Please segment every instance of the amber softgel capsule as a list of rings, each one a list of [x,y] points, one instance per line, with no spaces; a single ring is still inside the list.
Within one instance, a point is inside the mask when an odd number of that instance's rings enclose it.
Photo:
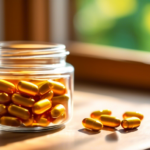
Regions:
[[[21,81],[19,82],[17,87],[19,92],[23,94],[34,96],[38,95],[38,86],[30,82],[25,81]]]
[[[34,104],[32,108],[32,112],[35,114],[41,114],[45,112],[49,109],[51,108],[52,104],[53,103],[49,100],[47,99],[44,99],[40,100]]]
[[[9,94],[5,93],[0,93],[0,104],[5,104],[9,102],[10,102],[10,98]]]
[[[120,126],[121,121],[119,121],[121,120],[113,116],[107,115],[101,115],[99,119],[101,123],[105,126],[112,127],[116,127]]]
[[[132,117],[136,117],[140,119],[141,120],[143,120],[144,116],[142,113],[138,112],[136,112],[128,111],[124,113],[123,116],[124,119]]]
[[[82,125],[87,129],[98,131],[102,129],[103,128],[103,124],[99,121],[91,118],[85,118],[84,120],[83,118]]]
[[[135,117],[130,117],[132,118],[127,118],[123,120],[122,119],[121,126],[125,129],[131,129],[136,128],[140,126],[141,120],[139,118]]]
[[[35,102],[36,101],[32,98],[27,98],[19,94],[15,93],[12,95],[12,100],[14,104],[15,102],[15,104],[27,107],[33,107],[33,106]]]
[[[101,110],[93,111],[90,115],[91,118],[95,119],[99,119],[101,115],[111,115],[112,111],[111,113],[111,110],[106,110],[108,109],[104,110]]]

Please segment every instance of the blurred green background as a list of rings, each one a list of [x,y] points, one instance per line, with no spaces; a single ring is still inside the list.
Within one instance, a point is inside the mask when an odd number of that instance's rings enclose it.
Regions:
[[[146,51],[150,51],[150,0],[77,0],[76,4],[78,10],[75,16],[74,20],[74,24],[77,36],[78,39],[83,42],[105,45],[120,47],[132,49]]]

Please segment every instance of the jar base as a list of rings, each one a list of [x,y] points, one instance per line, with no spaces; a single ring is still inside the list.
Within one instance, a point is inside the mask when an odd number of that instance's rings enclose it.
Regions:
[[[61,128],[61,129],[65,128],[65,125],[63,124],[59,125],[58,125],[43,127],[14,127],[8,126],[0,125],[0,129],[1,131],[16,132],[40,132],[49,131],[53,131]]]

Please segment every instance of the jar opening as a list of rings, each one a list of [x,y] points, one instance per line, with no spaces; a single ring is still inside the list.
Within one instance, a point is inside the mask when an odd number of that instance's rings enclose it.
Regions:
[[[14,41],[12,42],[0,42],[0,68],[54,68],[64,66],[66,62],[66,55],[70,54],[69,53],[65,48],[65,45],[57,44],[53,44],[45,42],[36,42]]]

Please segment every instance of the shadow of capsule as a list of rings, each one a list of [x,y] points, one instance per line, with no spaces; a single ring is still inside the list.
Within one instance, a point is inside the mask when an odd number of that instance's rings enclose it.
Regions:
[[[110,142],[114,142],[119,140],[119,136],[117,132],[115,132],[110,134],[109,134],[105,137],[106,141]]]
[[[84,129],[80,129],[77,131],[84,133],[85,134],[92,135],[100,133],[100,131],[96,131],[90,130],[83,128]]]
[[[111,127],[105,126],[104,125],[102,130],[110,131],[115,132],[113,131],[117,131],[117,129]]]
[[[46,130],[43,132],[31,132],[33,133],[29,132],[24,133],[22,132],[14,132],[4,131],[0,131],[0,146],[6,145],[12,143],[28,139],[33,138],[39,137],[52,134],[56,133],[64,129],[65,127],[65,125],[61,126],[60,128],[49,131],[47,130],[46,132]]]
[[[118,131],[123,134],[128,134],[126,133],[134,132],[138,130],[139,129],[135,128],[133,129],[119,129]]]

